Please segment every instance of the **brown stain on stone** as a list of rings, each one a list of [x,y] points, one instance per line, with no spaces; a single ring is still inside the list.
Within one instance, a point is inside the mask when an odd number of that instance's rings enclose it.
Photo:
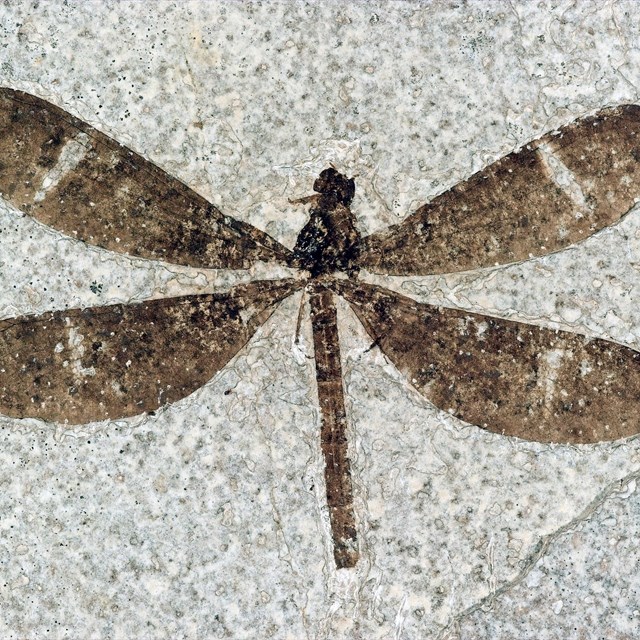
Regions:
[[[64,423],[78,424],[141,414],[188,396],[208,381],[229,362],[273,312],[275,304],[300,287],[298,281],[261,281],[236,287],[227,293],[178,297],[124,305],[120,304],[95,308],[58,311],[37,316],[26,316],[0,321],[0,413],[19,418],[29,417]]]
[[[532,441],[583,444],[623,438],[640,432],[640,353],[618,344],[575,334],[421,303],[376,286],[338,281],[331,287],[347,300],[377,346],[425,397],[438,407],[467,422],[491,431]]]
[[[284,264],[290,259],[290,252],[271,237],[252,226],[225,215],[188,187],[139,155],[50,103],[28,94],[4,88],[0,90],[0,194],[13,205],[42,222],[72,237],[109,250],[141,257],[196,267],[245,270],[257,261],[278,261]],[[82,158],[73,169],[62,173],[59,181],[45,190],[43,184],[62,159],[63,150],[71,143]]]
[[[506,156],[435,198],[400,223],[363,239],[358,266],[372,272],[390,275],[422,275],[453,272],[518,261],[554,252],[582,240],[618,220],[631,209],[640,192],[640,109],[633,104],[600,111],[596,116],[577,121],[561,128],[558,133],[547,135]],[[544,161],[541,150],[546,148],[572,172],[586,202],[576,202],[570,191],[559,184]]]

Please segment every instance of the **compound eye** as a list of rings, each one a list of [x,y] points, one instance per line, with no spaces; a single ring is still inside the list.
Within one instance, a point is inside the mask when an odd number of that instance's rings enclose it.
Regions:
[[[341,190],[341,199],[347,203],[349,203],[353,200],[355,193],[355,183],[354,179],[344,179]]]

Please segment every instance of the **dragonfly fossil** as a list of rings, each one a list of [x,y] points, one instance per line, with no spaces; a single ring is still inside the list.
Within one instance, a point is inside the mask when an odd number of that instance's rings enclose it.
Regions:
[[[0,90],[0,191],[3,198],[23,212],[73,238],[107,249],[148,259],[212,269],[246,269],[261,260],[299,269],[299,277],[242,284],[222,293],[195,295],[18,317],[0,321],[0,411],[7,416],[76,424],[141,414],[188,396],[223,368],[248,341],[281,300],[304,288],[309,300],[321,422],[320,437],[336,567],[354,567],[359,557],[346,430],[346,416],[335,300],[338,295],[347,301],[375,344],[422,395],[443,411],[488,430],[533,441],[580,444],[623,438],[640,432],[640,353],[610,341],[422,303],[363,280],[363,273],[412,276],[446,273],[515,262],[558,251],[617,221],[632,209],[640,191],[640,107],[629,105],[606,109],[546,135],[499,160],[434,199],[391,228],[361,238],[350,207],[356,183],[333,168],[323,170],[313,185],[314,194],[296,202],[310,205],[309,219],[291,250],[254,227],[223,214],[204,198],[147,160],[63,110],[32,95],[7,88]]]

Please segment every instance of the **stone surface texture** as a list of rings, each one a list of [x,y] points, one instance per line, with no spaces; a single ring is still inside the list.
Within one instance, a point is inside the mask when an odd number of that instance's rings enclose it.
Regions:
[[[231,363],[193,394],[151,415],[72,426],[9,417],[0,419],[0,638],[192,639],[471,640],[533,639],[630,640],[640,627],[640,492],[640,446],[635,439],[579,446],[532,443],[479,430],[428,404],[380,353],[345,302],[338,305],[354,503],[362,554],[356,568],[335,570],[324,487],[312,339],[307,309],[297,330],[301,293],[286,300]],[[424,203],[524,144],[599,109],[640,101],[640,5],[632,0],[512,2],[104,2],[7,0],[0,5],[0,84],[45,98],[122,143],[189,185],[223,212],[254,225],[292,249],[309,209],[288,201],[310,195],[314,178],[330,163],[357,180],[353,209],[362,235],[399,222]],[[450,275],[368,278],[418,301],[602,337],[640,350],[640,212],[635,212],[583,242],[546,257]],[[0,318],[216,291],[260,277],[276,277],[261,266],[245,271],[207,270],[136,258],[85,245],[21,214],[7,202],[0,202]]]

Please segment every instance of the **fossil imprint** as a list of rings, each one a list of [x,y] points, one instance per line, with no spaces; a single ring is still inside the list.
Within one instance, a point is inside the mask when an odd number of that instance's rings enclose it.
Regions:
[[[223,368],[271,315],[278,302],[304,288],[310,303],[327,495],[336,567],[354,567],[359,555],[351,482],[335,295],[346,299],[374,343],[431,403],[469,423],[497,433],[535,441],[577,444],[619,439],[640,432],[640,352],[609,341],[422,303],[359,279],[360,270],[387,275],[421,276],[510,263],[560,250],[616,222],[631,209],[640,193],[640,107],[629,105],[606,109],[548,134],[501,159],[426,204],[397,225],[362,238],[349,207],[355,193],[355,182],[333,168],[325,169],[313,184],[314,194],[297,202],[311,205],[309,218],[291,251],[257,228],[225,215],[177,179],[65,111],[41,99],[12,89],[0,89],[0,195],[17,209],[71,237],[102,248],[144,258],[209,269],[244,269],[261,260],[299,269],[299,278],[255,281],[217,294],[189,295],[139,303],[67,310],[0,321],[0,414],[76,424],[142,414],[190,395]]]

